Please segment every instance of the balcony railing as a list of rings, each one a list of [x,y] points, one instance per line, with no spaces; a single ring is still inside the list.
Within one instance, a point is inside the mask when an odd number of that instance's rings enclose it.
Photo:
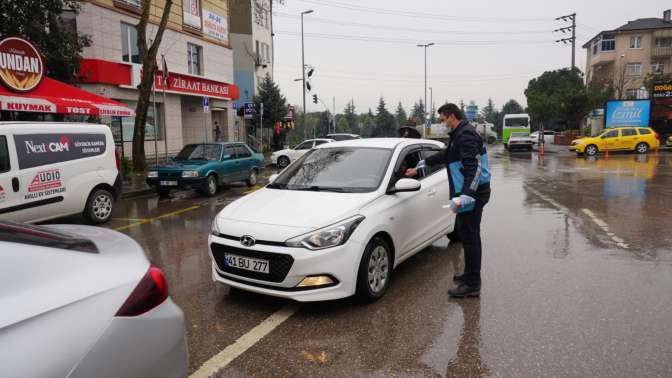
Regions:
[[[660,58],[661,57],[668,57],[672,56],[672,47],[653,47],[652,50],[651,56],[654,57]]]

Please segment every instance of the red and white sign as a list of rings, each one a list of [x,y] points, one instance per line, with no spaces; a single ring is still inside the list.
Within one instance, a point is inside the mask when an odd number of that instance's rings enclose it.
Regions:
[[[237,99],[239,95],[237,86],[230,84],[218,82],[212,80],[171,72],[169,77],[167,86],[163,86],[163,77],[162,72],[157,71],[155,78],[155,85],[157,90],[164,90],[179,93],[193,94],[222,99]]]
[[[50,189],[59,188],[62,186],[61,181],[61,175],[59,169],[43,171],[36,174],[36,175],[28,187],[28,191],[29,193],[45,191]]]
[[[0,41],[0,81],[8,88],[13,91],[20,92],[25,92],[30,91],[36,87],[41,82],[44,71],[44,67],[42,59],[39,53],[32,44],[25,40],[17,37],[9,37]]]
[[[0,187],[0,203],[5,202],[6,196],[4,189],[1,184]]]

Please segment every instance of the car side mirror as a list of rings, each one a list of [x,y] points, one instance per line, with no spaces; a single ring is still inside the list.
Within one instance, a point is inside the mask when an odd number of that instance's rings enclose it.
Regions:
[[[388,191],[388,194],[394,194],[402,192],[413,192],[421,190],[421,184],[418,180],[409,178],[403,178],[398,180],[394,188]]]
[[[269,177],[269,183],[273,183],[279,176],[279,174],[274,174]]]

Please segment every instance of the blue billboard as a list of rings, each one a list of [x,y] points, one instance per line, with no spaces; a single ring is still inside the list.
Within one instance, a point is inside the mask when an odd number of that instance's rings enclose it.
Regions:
[[[649,125],[651,106],[650,100],[628,100],[624,101],[610,101],[607,103],[606,116],[606,121],[605,125],[607,128],[614,127],[630,126],[639,127],[645,127]]]

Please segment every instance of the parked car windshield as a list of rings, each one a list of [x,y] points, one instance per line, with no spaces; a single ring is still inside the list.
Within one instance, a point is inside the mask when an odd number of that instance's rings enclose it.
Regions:
[[[179,152],[175,158],[175,160],[179,161],[188,160],[219,160],[221,155],[221,150],[222,146],[213,144],[193,144],[186,146]]]
[[[350,193],[359,193],[375,191],[379,186],[387,169],[393,150],[376,148],[335,147],[312,150],[287,169],[268,187],[272,189],[327,191]]]

